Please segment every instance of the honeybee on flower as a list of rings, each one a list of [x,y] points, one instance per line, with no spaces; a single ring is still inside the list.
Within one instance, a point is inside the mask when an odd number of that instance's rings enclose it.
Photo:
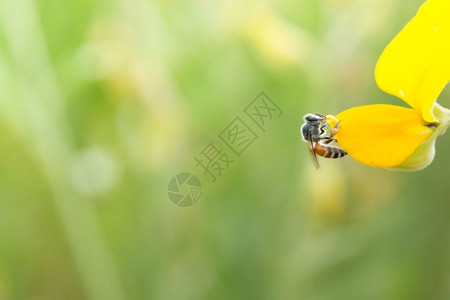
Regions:
[[[417,14],[388,45],[378,60],[375,71],[375,78],[380,89],[405,101],[412,108],[384,104],[366,105],[348,109],[334,116],[330,115],[325,117],[327,125],[334,129],[333,138],[343,150],[356,160],[368,166],[408,170],[420,170],[429,165],[435,157],[435,142],[437,137],[445,132],[450,124],[450,110],[436,103],[436,99],[450,80],[450,0],[428,0],[422,5]]]

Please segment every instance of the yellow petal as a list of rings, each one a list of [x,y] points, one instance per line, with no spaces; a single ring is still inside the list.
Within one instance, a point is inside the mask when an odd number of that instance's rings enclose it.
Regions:
[[[364,164],[375,167],[383,167],[387,168],[399,165],[414,153],[414,152],[424,141],[432,135],[433,129],[426,126],[420,114],[415,110],[398,106],[378,104],[356,107],[346,110],[337,115],[336,118],[340,120],[338,132],[335,136],[339,144],[351,157]]]
[[[375,71],[375,75],[378,86],[384,91],[402,99],[422,114],[425,121],[432,122],[436,121],[432,113],[433,104],[450,79],[450,0],[430,0],[422,5],[417,14],[390,43],[379,58]]]

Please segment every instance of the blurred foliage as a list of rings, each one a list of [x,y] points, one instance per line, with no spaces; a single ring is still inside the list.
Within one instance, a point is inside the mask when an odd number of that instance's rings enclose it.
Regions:
[[[379,54],[419,8],[422,0],[369,0],[195,1],[191,0],[169,1],[122,0],[106,1],[4,0],[0,2],[0,225],[0,299],[338,299],[445,299],[450,297],[450,211],[448,178],[450,141],[446,135],[438,140],[435,162],[422,172],[408,173],[369,168],[348,158],[335,161],[322,161],[322,170],[315,172],[298,131],[306,112],[336,113],[352,106],[375,103],[406,104],[376,88],[373,72]],[[284,111],[283,117],[272,121],[267,131],[213,184],[194,165],[193,158],[227,126],[261,90],[268,94]],[[167,200],[166,189],[169,178],[182,171],[195,172],[203,182],[203,198],[193,207],[180,209]],[[449,95],[446,90],[438,101],[449,107]]]

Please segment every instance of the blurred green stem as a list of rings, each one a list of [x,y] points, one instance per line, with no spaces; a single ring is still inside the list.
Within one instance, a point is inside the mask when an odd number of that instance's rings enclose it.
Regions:
[[[111,253],[108,248],[92,203],[72,190],[67,178],[67,168],[72,158],[72,139],[67,123],[63,108],[64,101],[53,72],[39,21],[38,13],[32,0],[6,0],[0,2],[0,16],[8,50],[10,51],[12,68],[17,73],[12,76],[16,78],[19,104],[13,102],[5,97],[0,101],[0,111],[6,119],[12,117],[8,113],[13,105],[20,105],[21,109],[15,120],[9,120],[16,131],[20,133],[31,153],[42,166],[43,171],[53,192],[55,203],[61,218],[65,232],[88,296],[92,299],[125,299],[124,291]]]

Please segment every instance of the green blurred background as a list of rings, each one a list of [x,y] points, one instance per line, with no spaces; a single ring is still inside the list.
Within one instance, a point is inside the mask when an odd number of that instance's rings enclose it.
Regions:
[[[90,0],[68,1],[46,0],[1,0],[0,13],[0,299],[402,299],[450,299],[450,234],[449,135],[438,138],[436,159],[426,170],[410,173],[376,169],[359,164],[349,157],[334,161],[321,160],[322,169],[315,172],[299,132],[303,114],[310,112],[334,114],[352,106],[377,103],[407,104],[378,90],[373,76],[375,63],[385,46],[415,14],[422,0],[359,0],[201,1]],[[211,184],[192,159],[227,126],[261,90],[285,111],[224,175]],[[203,185],[202,199],[190,208],[179,208],[170,202],[165,191],[172,176],[184,170],[198,175]],[[449,108],[450,93],[443,93],[438,102]]]

